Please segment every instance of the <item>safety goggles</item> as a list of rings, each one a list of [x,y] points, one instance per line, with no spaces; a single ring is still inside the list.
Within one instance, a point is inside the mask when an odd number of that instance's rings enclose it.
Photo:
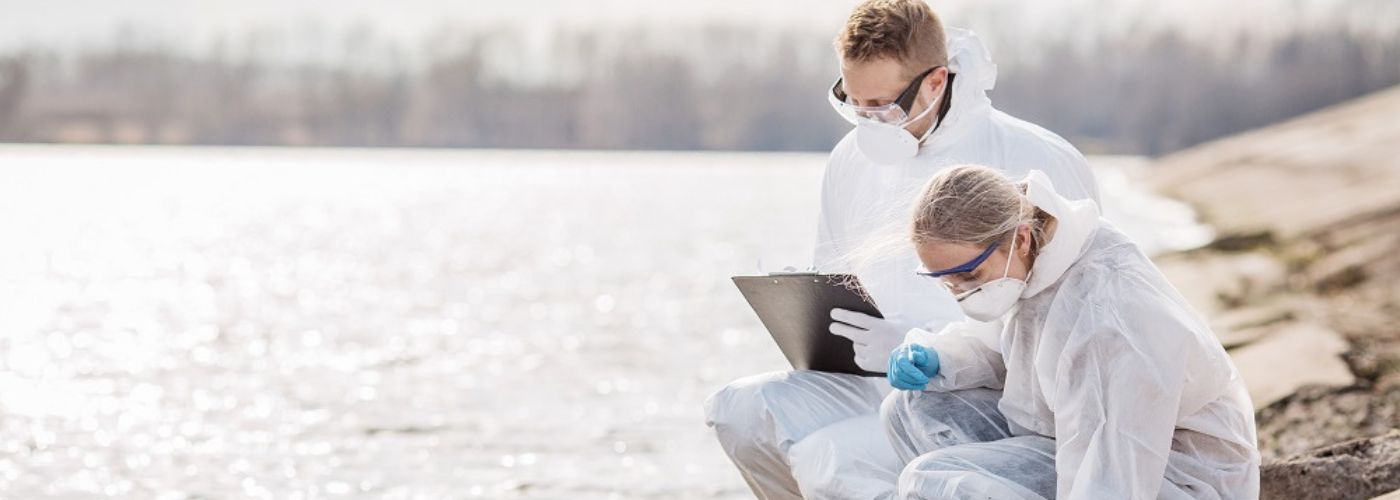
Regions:
[[[901,94],[891,103],[878,106],[861,106],[850,103],[849,98],[843,88],[843,79],[839,77],[832,87],[828,97],[833,108],[845,119],[855,125],[860,117],[882,123],[899,125],[903,123],[907,118],[922,82],[930,73],[942,66],[934,66],[917,75]]]
[[[984,262],[998,247],[1000,243],[999,241],[990,245],[987,249],[977,256],[967,262],[952,268],[936,271],[929,271],[920,266],[916,271],[917,274],[933,278],[942,278],[949,275],[970,272],[974,270]]]
[[[951,268],[935,271],[928,271],[921,265],[914,271],[919,275],[938,280],[944,286],[957,295],[958,300],[962,300],[963,296],[978,289],[979,284],[971,281],[951,280],[947,278],[949,276],[972,272],[991,256],[999,246],[999,241],[992,244],[980,254],[967,262]]]

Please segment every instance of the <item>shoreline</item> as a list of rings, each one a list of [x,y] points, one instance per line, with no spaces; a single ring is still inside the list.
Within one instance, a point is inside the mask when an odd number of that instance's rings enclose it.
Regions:
[[[1339,443],[1360,439],[1366,450],[1400,450],[1400,355],[1400,121],[1400,86],[1270,126],[1192,148],[1157,160],[1145,177],[1156,193],[1188,203],[1218,234],[1206,247],[1158,256],[1155,261],[1189,300],[1206,315],[1244,377],[1256,407],[1260,449],[1265,458],[1263,498],[1282,498],[1302,487],[1326,499],[1331,486],[1298,484],[1295,476],[1339,449]],[[1354,461],[1354,467],[1384,466],[1390,473],[1378,479],[1359,470],[1315,469],[1314,479],[1356,483],[1336,498],[1368,498],[1400,488],[1400,453],[1391,452]]]

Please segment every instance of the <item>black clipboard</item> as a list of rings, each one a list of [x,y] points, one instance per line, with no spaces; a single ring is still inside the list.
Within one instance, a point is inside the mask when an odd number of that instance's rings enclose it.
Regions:
[[[867,376],[885,376],[881,373],[866,371],[857,366],[854,360],[853,344],[849,339],[830,333],[830,311],[834,308],[841,308],[882,317],[875,305],[868,300],[855,276],[847,274],[826,275],[811,273],[797,273],[760,276],[736,276],[731,278],[794,369],[811,370]]]

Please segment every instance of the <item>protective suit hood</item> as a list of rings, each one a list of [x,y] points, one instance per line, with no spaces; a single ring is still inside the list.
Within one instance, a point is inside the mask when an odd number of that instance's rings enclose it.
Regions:
[[[988,51],[973,31],[959,28],[947,28],[947,43],[949,58],[948,68],[950,73],[958,75],[953,80],[951,106],[938,127],[923,143],[921,154],[945,148],[957,142],[959,137],[967,133],[974,123],[984,121],[992,109],[991,102],[986,92],[995,87],[997,67],[991,60]]]
[[[1071,201],[1058,194],[1047,176],[1039,170],[1032,170],[1027,177],[1026,195],[1030,202],[1056,219],[1056,224],[1050,242],[1042,247],[1032,267],[1032,272],[1025,289],[1022,293],[1022,298],[1032,297],[1054,284],[1085,251],[1099,224],[1099,210],[1095,201],[1087,199]]]

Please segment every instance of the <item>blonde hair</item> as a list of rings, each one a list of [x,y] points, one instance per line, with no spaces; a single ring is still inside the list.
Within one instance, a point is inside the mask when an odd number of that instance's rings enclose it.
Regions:
[[[1031,227],[1030,249],[1033,256],[1046,241],[1047,226],[1052,217],[1035,206],[1024,196],[1025,184],[1014,182],[1001,172],[979,165],[963,165],[949,168],[935,175],[925,186],[915,205],[910,237],[915,245],[933,242],[946,243],[963,243],[983,247],[1004,240],[1025,223]]]
[[[900,62],[912,74],[931,67],[947,65],[946,35],[940,19],[923,0],[866,0],[854,9],[835,41],[837,51],[843,60],[862,62],[885,58],[892,58]]]
[[[894,195],[916,200],[910,210],[902,210],[897,214],[874,213],[866,214],[877,229],[844,256],[857,274],[894,261],[909,250],[911,242],[916,246],[928,243],[962,243],[984,248],[998,241],[1004,241],[1024,223],[1031,227],[1030,255],[1034,258],[1054,234],[1054,217],[1034,206],[1024,195],[1025,182],[1014,182],[1000,171],[978,165],[959,165],[942,170],[927,182],[920,192],[903,191]]]

